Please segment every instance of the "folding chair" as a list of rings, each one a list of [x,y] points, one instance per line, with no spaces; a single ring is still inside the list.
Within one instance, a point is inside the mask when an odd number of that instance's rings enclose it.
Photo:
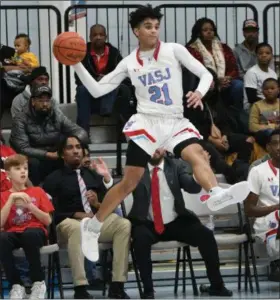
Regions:
[[[175,270],[174,294],[177,294],[178,288],[179,279],[182,279],[183,287],[183,294],[186,290],[186,263],[188,260],[190,271],[194,297],[198,295],[198,290],[195,277],[191,258],[190,253],[190,249],[189,245],[175,241],[169,241],[167,242],[159,242],[153,245],[152,246],[152,250],[168,250],[177,249],[176,269]],[[134,251],[133,247],[129,250],[131,251],[132,261],[133,265],[140,297],[142,297],[143,294],[140,277],[138,268],[136,263]],[[130,211],[132,202],[133,202],[133,197],[131,193],[123,202],[122,205],[123,217],[127,217],[128,214],[127,211]],[[183,273],[182,278],[179,278],[179,272],[181,263],[182,261],[183,267],[182,269]],[[181,259],[181,251],[183,255]]]
[[[251,252],[252,264],[257,287],[258,285],[258,276],[257,272],[255,255],[252,249],[252,240],[246,231],[244,231],[244,227],[242,215],[241,208],[240,204],[231,205],[221,210],[215,212],[210,210],[206,204],[200,201],[200,196],[207,193],[203,190],[200,194],[196,195],[189,194],[184,191],[184,196],[186,207],[195,213],[199,218],[205,217],[210,215],[217,216],[230,216],[231,218],[234,216],[238,216],[238,226],[232,227],[217,227],[227,232],[219,233],[214,231],[214,235],[218,246],[235,244],[239,246],[238,263],[238,289],[240,292],[241,286],[241,280],[242,274],[241,270],[242,264],[242,245],[244,249],[245,263],[245,289],[247,292],[247,281],[249,278],[250,289],[253,293],[253,288],[251,278],[250,264],[249,253],[249,247]],[[223,183],[218,184],[223,188],[228,188],[230,185]],[[258,293],[260,288],[257,288]],[[231,233],[227,233],[228,230]]]
[[[48,261],[47,267],[48,269],[46,286],[47,284],[47,299],[54,299],[55,279],[57,275],[57,282],[59,289],[60,295],[60,299],[64,299],[64,295],[63,291],[61,271],[60,264],[59,251],[59,247],[56,241],[56,236],[55,229],[53,221],[48,229],[49,229],[49,245],[43,246],[40,250],[41,257],[48,255]],[[3,279],[3,274],[1,266],[0,269],[0,292],[1,298],[4,298],[3,285],[2,283]],[[19,257],[25,257],[24,249],[20,248],[13,251],[14,256]]]

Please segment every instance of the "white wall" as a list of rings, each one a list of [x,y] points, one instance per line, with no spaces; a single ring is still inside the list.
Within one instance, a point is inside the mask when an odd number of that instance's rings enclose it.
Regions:
[[[43,10],[39,13],[40,20],[38,20],[38,14],[36,10],[31,10],[28,17],[26,11],[18,9],[18,16],[15,10],[5,14],[5,11],[1,10],[1,43],[7,44],[12,46],[15,35],[19,32],[29,32],[32,42],[31,50],[38,55],[40,54],[41,64],[47,66],[51,74],[54,93],[57,99],[59,94],[58,69],[58,64],[51,54],[52,43],[56,36],[57,26],[55,14],[51,11]],[[109,10],[108,19],[105,9],[99,9],[97,15],[95,9],[88,9],[88,18],[79,20],[73,25],[77,26],[77,31],[88,41],[88,30],[90,26],[97,22],[105,25],[108,29],[109,41],[120,49],[123,55],[127,55],[137,44],[137,42],[130,30],[128,24],[128,16],[129,10],[125,9],[119,9],[119,21],[117,25],[117,12],[114,8]],[[174,41],[176,35],[176,41],[183,44],[190,38],[191,30],[196,18],[205,17],[205,9],[199,9],[195,17],[195,9],[188,9],[185,14],[185,9],[177,9],[176,21],[173,8],[166,9],[164,18],[162,24],[161,37],[169,41]],[[246,17],[244,9],[241,8],[237,10],[229,9],[225,15],[225,9],[218,9],[217,25],[219,34],[222,40],[227,39],[228,44],[233,48],[235,41],[241,42],[243,38],[242,33],[242,22]],[[253,5],[259,10],[260,36],[261,41],[263,36],[262,23],[262,13],[265,6],[271,3],[279,3],[279,1],[271,1],[267,0],[261,1],[171,1],[113,1],[86,1],[86,3],[95,5],[104,4],[145,4],[149,2],[155,5],[176,3],[187,4],[191,4],[196,3],[201,4],[222,3],[241,4],[248,3]],[[71,1],[10,1],[1,1],[1,5],[16,5],[19,9],[21,5],[54,5],[59,9],[62,15],[62,24],[64,24],[64,10],[70,5]],[[271,30],[269,30],[269,41],[275,45],[275,50],[279,55],[280,51],[280,25],[277,29],[276,34],[276,43],[273,43],[274,37],[272,28],[276,28],[275,24],[280,24],[280,13],[278,8],[274,25],[273,22],[269,23]],[[209,9],[206,16],[215,20],[215,9]],[[75,86],[71,80],[72,99],[74,98],[75,90]],[[273,20],[273,11],[271,11],[270,20]],[[176,23],[177,32],[175,34],[175,28],[174,23]],[[248,18],[253,17],[249,11]],[[76,27],[69,29],[76,30]],[[235,25],[237,22],[237,32]],[[49,32],[49,26],[51,29],[50,34]],[[227,28],[224,26],[227,22]]]

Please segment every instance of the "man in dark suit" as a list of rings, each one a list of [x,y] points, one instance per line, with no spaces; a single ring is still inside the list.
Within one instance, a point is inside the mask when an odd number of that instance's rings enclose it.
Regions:
[[[194,213],[186,209],[184,199],[181,190],[182,189],[189,193],[199,193],[202,189],[196,182],[194,177],[190,176],[187,164],[183,161],[172,158],[166,156],[164,149],[158,149],[152,158],[139,184],[133,193],[134,200],[131,211],[128,216],[132,224],[132,237],[136,260],[144,287],[144,299],[154,299],[154,294],[152,276],[151,245],[161,241],[177,241],[185,243],[198,248],[206,266],[207,271],[207,275],[211,284],[209,287],[203,286],[200,290],[214,296],[232,296],[232,292],[226,289],[220,272],[219,263],[219,258],[217,245],[212,231],[203,225]]]

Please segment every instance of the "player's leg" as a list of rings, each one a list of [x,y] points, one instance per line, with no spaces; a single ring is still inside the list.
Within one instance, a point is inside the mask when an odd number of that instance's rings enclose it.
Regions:
[[[148,162],[151,156],[145,152],[142,148],[132,141],[129,141],[127,153],[127,160],[123,179],[109,190],[106,194],[98,211],[94,218],[86,218],[82,220],[81,225],[82,249],[84,255],[91,261],[97,261],[99,256],[98,240],[102,224],[108,215],[113,212],[116,207],[134,190],[142,177]]]

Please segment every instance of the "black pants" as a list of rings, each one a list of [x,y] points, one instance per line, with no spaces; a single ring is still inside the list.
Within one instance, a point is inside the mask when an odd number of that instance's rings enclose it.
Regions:
[[[41,266],[40,252],[40,248],[43,247],[46,241],[46,237],[44,231],[38,228],[27,228],[24,232],[20,233],[8,232],[0,232],[0,257],[7,279],[11,285],[16,284],[22,284],[20,277],[19,271],[16,269],[14,260],[13,251],[18,248],[23,248],[27,260],[29,264],[29,268],[30,276],[32,282],[43,281],[45,277],[43,270]]]
[[[131,219],[132,225],[132,237],[136,260],[144,287],[145,292],[149,292],[153,291],[152,272],[151,249],[152,245],[160,241],[177,241],[185,243],[198,248],[201,255],[206,265],[207,275],[212,286],[219,289],[223,284],[223,280],[221,276],[219,258],[217,245],[212,231],[207,228],[198,220],[191,219],[187,217],[178,217],[172,222],[165,225],[165,231],[160,236],[155,232],[153,223],[149,221],[143,222],[137,222]]]
[[[60,160],[54,160],[44,159],[40,160],[36,158],[29,158],[28,164],[29,166],[29,178],[33,184],[35,186],[39,185],[42,181],[43,182],[46,177],[53,172],[63,166],[63,160],[59,159]]]

